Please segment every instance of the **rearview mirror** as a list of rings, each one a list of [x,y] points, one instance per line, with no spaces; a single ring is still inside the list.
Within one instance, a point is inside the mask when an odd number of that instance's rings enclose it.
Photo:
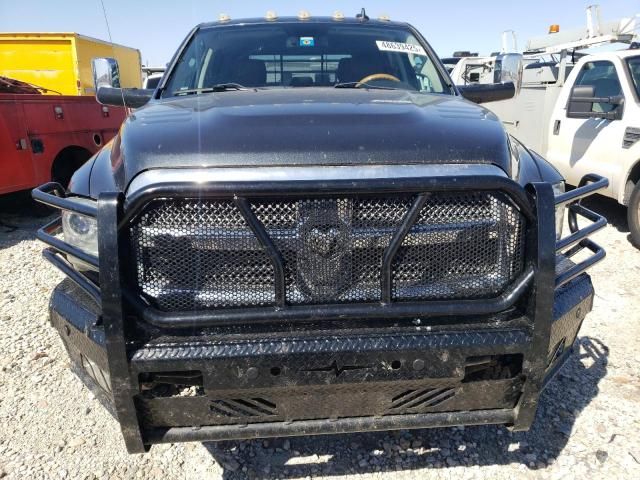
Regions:
[[[516,91],[515,86],[511,81],[506,83],[482,84],[477,84],[459,85],[458,88],[464,98],[478,104],[503,100],[511,98],[515,95]]]
[[[569,97],[567,109],[567,118],[599,118],[611,120],[617,120],[622,118],[624,99],[621,95],[605,97],[595,97],[595,87],[592,85],[582,85],[578,86],[574,86]],[[612,105],[612,108],[605,111],[594,111],[594,104],[599,104],[602,110],[602,105]]]
[[[92,61],[92,67],[94,86],[96,93],[100,87],[111,87],[120,88],[120,74],[117,60],[113,58],[94,58]]]

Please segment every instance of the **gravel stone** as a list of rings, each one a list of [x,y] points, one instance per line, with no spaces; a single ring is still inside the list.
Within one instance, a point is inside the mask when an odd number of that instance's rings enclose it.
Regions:
[[[71,448],[76,448],[84,444],[85,443],[85,439],[77,437],[69,441],[67,445]]]

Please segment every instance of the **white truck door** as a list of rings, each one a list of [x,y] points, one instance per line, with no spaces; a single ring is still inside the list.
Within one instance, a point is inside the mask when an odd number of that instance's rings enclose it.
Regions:
[[[590,59],[586,58],[578,64],[569,77],[556,103],[549,127],[547,159],[559,170],[569,184],[577,185],[583,176],[589,173],[596,173],[611,179],[617,177],[622,166],[621,149],[625,126],[624,120],[608,120],[596,118],[583,119],[567,117],[567,101],[574,85],[594,86],[596,97],[624,95],[620,79],[622,77],[618,69],[621,65],[609,59]],[[594,103],[592,108],[593,112],[605,112],[617,107],[610,104]],[[616,198],[612,181],[609,188],[601,193]]]

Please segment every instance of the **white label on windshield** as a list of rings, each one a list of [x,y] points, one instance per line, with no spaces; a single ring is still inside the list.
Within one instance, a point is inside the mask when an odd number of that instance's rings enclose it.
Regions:
[[[423,47],[419,45],[387,41],[376,41],[377,46],[380,51],[388,51],[399,52],[418,55],[427,56],[425,51]]]

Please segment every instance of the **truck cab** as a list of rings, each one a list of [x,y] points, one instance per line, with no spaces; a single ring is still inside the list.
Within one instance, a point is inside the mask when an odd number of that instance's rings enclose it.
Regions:
[[[548,145],[546,156],[563,175],[569,184],[577,185],[586,172],[596,172],[610,179],[609,187],[602,193],[625,205],[629,205],[630,196],[640,176],[640,49],[587,55],[578,61],[567,78],[555,104],[548,125]],[[581,112],[574,112],[568,107],[576,87],[592,87],[593,97],[615,99],[617,103],[601,102],[586,102]],[[617,113],[607,118],[598,114]],[[590,117],[585,118],[585,109]]]

